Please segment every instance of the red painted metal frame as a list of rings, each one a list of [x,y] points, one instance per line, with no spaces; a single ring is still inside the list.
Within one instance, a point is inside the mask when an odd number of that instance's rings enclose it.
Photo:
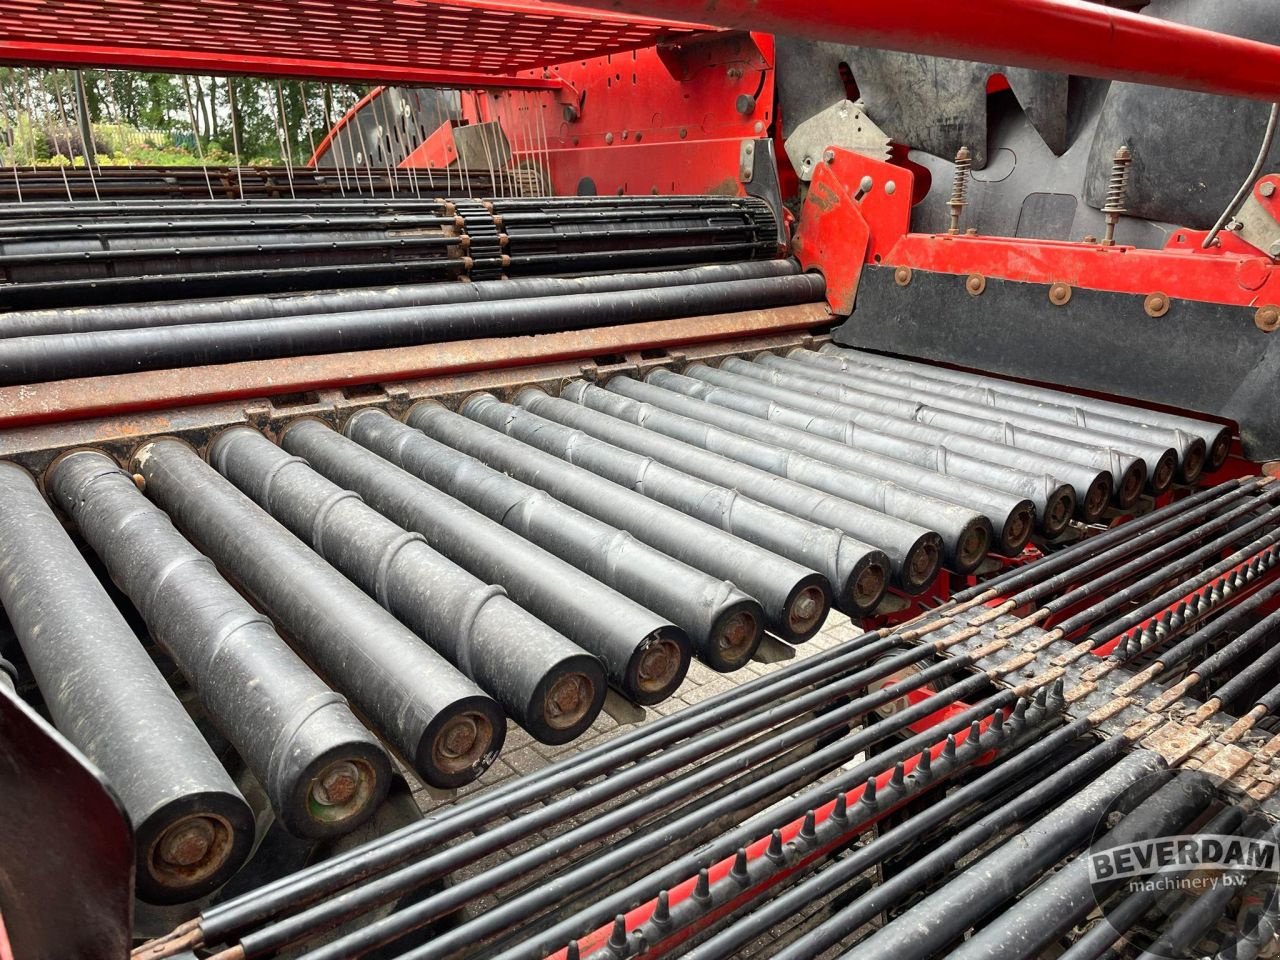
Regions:
[[[513,91],[480,93],[464,98],[464,108],[481,120],[500,120],[514,148],[516,165],[526,160],[548,164],[553,194],[576,195],[589,184],[596,194],[670,194],[719,193],[737,195],[744,192],[738,176],[742,140],[767,137],[774,124],[775,77],[773,37],[761,34],[718,34],[557,65],[545,72],[563,85],[559,95]],[[750,97],[751,109],[745,113],[738,110],[739,98]],[[528,122],[530,109],[542,118],[540,130]]]
[[[460,100],[462,120],[467,123],[498,121],[512,146],[514,166],[549,167],[550,191],[561,196],[593,191],[598,194],[742,194],[739,172],[742,141],[766,138],[776,129],[773,37],[764,34],[712,33],[631,51],[592,58],[521,73],[517,80],[553,84],[553,91],[524,89],[515,83],[505,90],[463,90]],[[456,160],[450,129],[441,126],[400,165],[441,169]],[[379,88],[351,109],[319,147],[311,163],[321,162],[333,134],[382,93]]]
[[[5,0],[0,5],[0,62],[129,68],[179,72],[233,73],[475,88],[506,87],[553,89],[560,83],[537,72],[516,78],[515,74],[557,63],[621,52],[703,32],[709,29],[677,20],[607,15],[570,5],[534,0],[157,0]]]
[[[1185,299],[1239,306],[1280,305],[1280,271],[1273,260],[1226,231],[1217,246],[1202,250],[1203,231],[1179,230],[1171,236],[1165,248],[1157,250],[1079,242],[971,235],[909,233],[910,209],[906,189],[886,198],[882,186],[892,181],[910,183],[910,172],[898,165],[848,151],[833,151],[838,159],[829,170],[852,195],[867,178],[876,186],[858,201],[858,212],[867,224],[870,237],[864,262],[956,275],[958,296],[965,278],[976,276],[1047,285],[1058,283],[1098,290],[1146,295],[1158,292],[1173,300]],[[837,230],[850,219],[847,211],[833,207],[812,189],[800,217],[799,237],[802,250],[808,241]],[[834,283],[833,307],[849,288],[847,257],[856,256],[863,243],[857,235],[845,251],[826,252],[810,262]],[[822,222],[829,217],[837,217],[833,226]]]
[[[689,17],[726,28],[765,31],[861,46],[964,59],[1069,74],[1091,76],[1272,101],[1280,100],[1280,47],[1177,24],[1083,0],[984,0],[957,5],[956,0],[859,0],[855,2],[815,3],[801,0],[584,0],[584,5],[611,12],[667,17]]]

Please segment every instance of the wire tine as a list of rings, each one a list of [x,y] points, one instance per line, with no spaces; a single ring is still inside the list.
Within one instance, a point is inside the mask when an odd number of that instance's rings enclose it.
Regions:
[[[89,154],[93,148],[92,139],[93,135],[91,118],[87,112],[87,99],[83,92],[81,71],[67,72],[68,83],[72,88],[73,102],[78,126],[81,130],[82,142],[82,149],[86,163],[86,167],[95,196],[96,202],[101,200],[93,167],[93,157]],[[88,143],[83,139],[86,132],[89,138]]]
[[[233,146],[236,163],[236,171],[239,195],[241,201],[245,200],[245,194],[243,181],[242,164],[237,123],[238,108],[234,82],[234,78],[228,77],[228,96],[231,119]]]
[[[189,78],[183,74],[183,86],[187,103],[189,116],[196,148],[201,164],[210,198],[212,200],[216,199],[213,191],[207,163],[204,154],[197,123],[193,100],[191,95]]]
[[[500,179],[496,176],[494,158],[491,152],[488,137],[488,131],[482,123],[479,130],[479,138],[484,151],[488,172],[495,197],[505,195],[503,188],[500,184]]]
[[[288,126],[281,81],[277,80],[276,86],[279,121],[277,128],[277,133],[285,166],[291,199],[296,200],[297,198],[293,180],[292,165],[292,142]]]
[[[390,125],[388,118],[389,111],[386,98],[392,95],[395,88],[383,86],[380,93],[370,101],[375,121],[378,121],[378,128],[381,132],[378,145],[383,157],[384,168],[391,197],[395,199],[397,192],[397,176],[393,174],[389,146],[389,142],[391,138]],[[381,107],[382,119],[378,119],[379,107]]]
[[[336,127],[332,115],[332,88],[327,84],[324,88],[323,107],[325,124],[331,135],[332,150],[336,150],[342,176],[346,179],[347,186],[351,186],[354,164],[347,163],[348,149],[351,144],[351,137],[347,125]],[[363,192],[359,182],[358,173],[354,173],[354,180],[357,194],[362,196]],[[343,192],[344,198],[346,193],[344,188]]]
[[[363,164],[368,175],[368,180],[372,197],[377,197],[377,190],[375,185],[368,146],[364,135],[363,126],[359,121],[359,112],[349,113],[351,122],[355,123],[356,131],[359,137],[361,148],[361,155],[363,159]]]
[[[402,92],[400,96],[399,108],[393,126],[394,134],[403,156],[398,165],[402,164],[408,176],[410,184],[417,199],[421,199],[421,192],[415,166],[409,163],[409,159],[412,153],[409,142],[407,127],[408,122],[407,117],[410,111],[409,98]],[[415,89],[412,100],[416,104],[418,100],[418,94]]]

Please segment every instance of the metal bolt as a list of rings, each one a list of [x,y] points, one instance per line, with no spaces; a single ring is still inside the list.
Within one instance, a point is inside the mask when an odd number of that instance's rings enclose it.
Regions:
[[[1059,282],[1051,285],[1048,294],[1050,302],[1061,307],[1070,301],[1072,294],[1072,288],[1067,284]]]
[[[649,645],[645,650],[638,665],[638,686],[647,691],[661,690],[671,682],[678,668],[681,659],[679,648],[672,640],[662,639]]]
[[[470,717],[464,716],[456,719],[449,727],[440,741],[440,752],[445,756],[451,759],[461,758],[470,752],[475,746],[479,733],[476,723]]]
[[[835,155],[832,150],[829,149],[823,152],[823,162],[829,165],[834,163]]]
[[[1268,198],[1274,195],[1276,190],[1276,187],[1274,183],[1270,181],[1264,181],[1259,187],[1259,191],[1262,196]]]
[[[1168,313],[1170,306],[1170,301],[1166,294],[1155,292],[1146,297],[1144,303],[1144,309],[1148,316],[1155,318],[1161,317]]]
[[[359,786],[360,776],[358,768],[350,761],[342,761],[329,766],[312,787],[312,798],[321,806],[340,806],[349,802],[355,795]]]
[[[606,132],[604,139],[606,144],[612,144],[614,140],[613,132]]]
[[[1280,239],[1270,244],[1269,253],[1273,258],[1280,258]]]
[[[745,612],[739,612],[729,620],[721,634],[718,646],[725,651],[737,651],[742,649],[754,638],[756,625],[755,618]]]
[[[885,183],[884,190],[887,195],[893,195],[896,191],[896,182],[891,180]]]
[[[1255,325],[1264,332],[1269,333],[1275,331],[1280,325],[1280,307],[1273,305],[1268,305],[1260,308],[1256,311],[1254,319]]]
[[[207,856],[215,840],[215,832],[212,823],[205,818],[201,817],[190,820],[183,821],[170,828],[162,838],[159,845],[158,852],[160,859],[170,865],[181,867],[191,867],[203,861]]]
[[[548,691],[546,697],[546,713],[549,724],[558,729],[568,728],[581,719],[591,701],[592,685],[583,674],[574,673],[559,678]]]
[[[736,99],[736,108],[738,112],[744,116],[748,116],[755,112],[757,104],[756,98],[750,94],[742,93]]]
[[[909,285],[912,279],[912,271],[910,267],[904,266],[900,266],[895,269],[894,276],[895,283],[900,286],[905,286]]]
[[[968,293],[973,296],[979,296],[985,291],[986,283],[985,277],[979,274],[972,274],[966,279],[965,286]]]

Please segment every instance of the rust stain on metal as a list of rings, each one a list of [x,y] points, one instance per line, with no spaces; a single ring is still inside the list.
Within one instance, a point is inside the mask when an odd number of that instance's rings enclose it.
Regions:
[[[1178,765],[1211,739],[1211,735],[1204,730],[1170,720],[1142,740],[1140,745],[1153,750],[1161,755],[1172,766]]]
[[[801,305],[516,337],[490,338],[416,346],[144,372],[0,388],[0,428],[7,428],[304,391],[411,379],[499,367],[515,367],[629,351],[664,348],[731,338],[798,330],[830,323],[832,316],[826,304]]]
[[[1253,760],[1253,756],[1248,750],[1232,745],[1214,745],[1200,753],[1202,771],[1224,780],[1234,780]]]

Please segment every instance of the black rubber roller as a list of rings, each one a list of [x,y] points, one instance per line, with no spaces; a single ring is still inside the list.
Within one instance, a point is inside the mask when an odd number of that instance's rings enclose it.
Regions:
[[[216,469],[394,615],[503,706],[508,715],[542,743],[561,744],[576,738],[594,721],[604,702],[606,683],[601,661],[509,599],[502,587],[481,580],[427,544],[423,536],[402,527],[249,427],[235,427],[221,433],[209,448],[209,461]],[[291,427],[333,432],[313,420]]]
[[[137,895],[146,902],[168,904],[193,900],[221,886],[242,866],[252,847],[255,831],[253,813],[197,728],[26,472],[12,464],[0,462],[0,597],[56,727],[106,775],[129,817],[135,842]]]
[[[296,645],[331,686],[345,693],[369,723],[409,761],[427,784],[444,788],[458,787],[476,779],[496,759],[506,734],[506,718],[496,702],[391,615],[205,463],[192,449],[177,440],[157,440],[144,445],[134,457],[134,470],[144,478],[147,494],[168,513],[176,525],[292,637]]]
[[[148,500],[111,458],[94,450],[72,452],[56,461],[45,478],[54,500],[75,522],[112,577],[139,610],[154,638],[174,660],[214,723],[227,738],[265,789],[279,821],[296,836],[320,839],[348,833],[367,820],[385,796],[392,776],[389,760],[374,736],[355,718],[342,696],[326,686],[276,632],[269,619],[254,609],[174,527],[164,512]]]

